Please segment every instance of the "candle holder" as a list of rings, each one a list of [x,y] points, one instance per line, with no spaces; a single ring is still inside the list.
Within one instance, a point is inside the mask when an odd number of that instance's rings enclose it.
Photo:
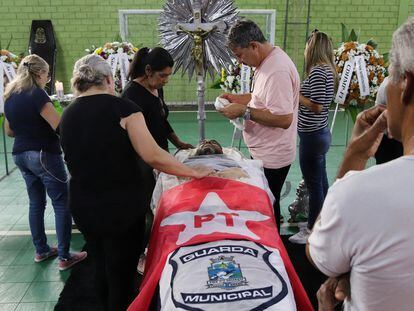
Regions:
[[[63,84],[62,82],[56,81],[55,86],[56,94],[58,99],[63,99],[64,97],[64,91]]]
[[[64,97],[64,91],[62,90],[57,90],[56,94],[58,99],[63,99]]]

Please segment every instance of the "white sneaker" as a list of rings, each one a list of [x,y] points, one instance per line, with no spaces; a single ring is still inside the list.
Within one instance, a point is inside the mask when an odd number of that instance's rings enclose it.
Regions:
[[[142,275],[144,274],[146,262],[146,254],[144,253],[145,254],[141,254],[137,268],[137,272]]]
[[[290,237],[289,240],[291,243],[300,244],[306,244],[311,232],[306,226],[305,228],[301,228],[301,230],[296,234]]]
[[[297,225],[300,231],[303,231],[306,227],[307,229],[308,223],[307,221],[306,221],[302,222],[298,222]]]

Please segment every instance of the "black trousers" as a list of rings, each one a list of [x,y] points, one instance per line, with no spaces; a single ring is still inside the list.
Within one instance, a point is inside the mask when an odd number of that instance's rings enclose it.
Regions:
[[[280,214],[281,216],[280,207],[280,197],[282,188],[288,174],[291,165],[289,165],[278,169],[274,169],[264,168],[264,173],[268,182],[271,191],[275,198],[275,202],[274,202],[273,206],[275,217],[276,222],[279,233],[280,231]]]
[[[403,148],[402,143],[396,140],[388,138],[388,136],[384,134],[380,144],[376,153],[375,154],[376,164],[381,164],[395,159],[402,156],[403,154]]]
[[[138,264],[139,256],[143,249],[143,245],[145,225],[144,218],[136,224],[118,235],[104,236],[89,234],[84,236],[88,247],[88,255],[93,261],[96,268],[94,272],[95,276],[95,285],[98,296],[105,305],[107,311],[125,311],[138,293],[138,277],[136,269]]]

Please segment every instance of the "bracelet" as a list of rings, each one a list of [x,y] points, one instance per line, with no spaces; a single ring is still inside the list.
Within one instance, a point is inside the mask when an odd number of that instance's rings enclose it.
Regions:
[[[250,120],[251,118],[251,111],[250,107],[247,106],[244,113],[243,118],[245,120]]]

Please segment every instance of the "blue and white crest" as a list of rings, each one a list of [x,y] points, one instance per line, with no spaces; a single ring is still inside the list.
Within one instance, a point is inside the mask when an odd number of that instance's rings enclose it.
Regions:
[[[240,286],[247,285],[248,283],[245,277],[243,277],[240,265],[236,263],[233,256],[220,256],[216,258],[210,258],[211,265],[208,269],[209,281],[207,281],[207,288],[220,288],[224,289],[229,290],[236,288]]]

